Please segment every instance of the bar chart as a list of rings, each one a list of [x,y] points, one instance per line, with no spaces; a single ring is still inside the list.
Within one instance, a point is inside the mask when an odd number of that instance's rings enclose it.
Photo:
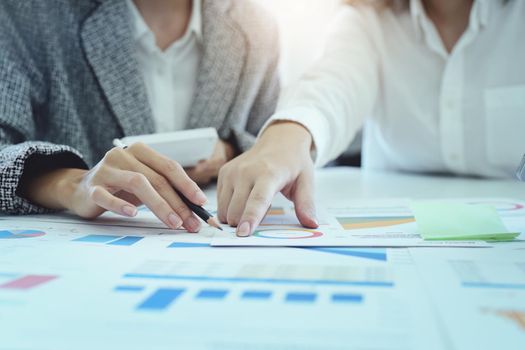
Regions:
[[[92,235],[87,235],[79,238],[73,239],[73,242],[91,243],[98,244],[106,244],[112,246],[132,246],[144,238],[140,236],[120,236],[110,235],[90,234]]]
[[[292,304],[313,305],[321,298],[326,299],[327,303],[340,304],[356,305],[364,303],[365,299],[364,295],[360,293],[350,292],[344,292],[304,291],[295,289],[291,289],[284,292],[277,292],[271,289],[256,289],[250,288],[238,290],[231,289],[226,287],[204,288],[193,289],[185,287],[160,287],[152,291],[137,304],[135,308],[138,311],[165,311],[177,303],[178,300],[185,297],[184,304],[196,303],[197,305],[208,302],[219,303],[227,301],[229,299],[235,303],[252,302],[260,303],[265,302]],[[145,290],[145,286],[127,285],[120,285],[114,288],[115,292],[130,293],[141,293]]]
[[[300,226],[300,222],[298,220],[296,216],[291,209],[289,210],[283,207],[271,207],[267,212],[265,216],[259,225],[259,226],[263,227],[268,226],[280,226],[287,225],[296,226]]]

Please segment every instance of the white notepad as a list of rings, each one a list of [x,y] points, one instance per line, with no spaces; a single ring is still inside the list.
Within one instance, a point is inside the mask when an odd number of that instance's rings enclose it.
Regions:
[[[154,149],[156,151],[176,161],[184,167],[191,167],[196,165],[201,160],[209,159],[213,153],[215,146],[218,141],[218,135],[216,129],[212,128],[196,129],[154,134],[141,135],[124,137],[120,141],[129,146],[137,142],[142,142]]]

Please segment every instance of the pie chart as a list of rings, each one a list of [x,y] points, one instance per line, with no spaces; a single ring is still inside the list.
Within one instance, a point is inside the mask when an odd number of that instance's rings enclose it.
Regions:
[[[30,238],[39,237],[45,235],[46,233],[42,231],[36,230],[0,230],[0,239],[11,239],[26,238]]]
[[[502,212],[517,211],[524,209],[524,205],[519,203],[508,202],[502,201],[482,201],[478,202],[472,202],[468,204],[479,204],[492,205],[498,212]]]
[[[302,229],[261,229],[254,232],[253,236],[262,238],[277,239],[299,239],[316,238],[322,236],[323,234],[322,232],[310,230]]]

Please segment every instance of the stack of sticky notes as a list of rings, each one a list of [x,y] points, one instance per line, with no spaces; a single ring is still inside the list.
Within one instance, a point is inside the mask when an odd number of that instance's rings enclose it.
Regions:
[[[415,217],[419,233],[421,237],[427,240],[474,240],[497,241],[504,241],[511,240],[517,237],[520,233],[512,233],[508,231],[494,207],[488,205],[474,204],[466,204],[451,202],[414,202],[411,207]]]

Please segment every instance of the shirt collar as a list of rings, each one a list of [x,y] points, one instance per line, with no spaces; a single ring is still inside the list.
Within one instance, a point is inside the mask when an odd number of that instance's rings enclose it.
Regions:
[[[202,0],[193,0],[192,12],[190,20],[189,27],[188,25],[189,32],[195,33],[195,34],[200,42],[202,39]]]
[[[147,37],[151,37],[153,40],[153,34],[151,30],[145,22],[141,14],[137,8],[132,0],[126,0],[127,3],[130,10],[131,14],[132,21],[134,25],[134,31],[133,38],[137,41],[143,40],[143,38]],[[188,26],[186,31],[182,38],[184,38],[192,34],[196,36],[198,41],[202,41],[202,0],[193,0],[192,8],[192,12]]]
[[[475,22],[468,25],[470,26],[474,24],[484,28],[488,24],[490,12],[490,8],[489,8],[494,0],[475,0],[472,7],[470,16],[469,21]],[[424,7],[421,0],[410,0],[410,13],[416,33],[419,37],[422,33],[421,32],[426,24],[425,24],[428,19],[426,15]]]
[[[477,11],[478,11],[477,16],[481,27],[485,27],[488,23],[491,10],[490,7],[496,1],[490,0],[477,0],[474,2],[476,2],[478,6]]]
[[[410,14],[415,32],[420,39],[423,33],[422,32],[426,15],[421,0],[410,0],[409,8],[410,12]]]

